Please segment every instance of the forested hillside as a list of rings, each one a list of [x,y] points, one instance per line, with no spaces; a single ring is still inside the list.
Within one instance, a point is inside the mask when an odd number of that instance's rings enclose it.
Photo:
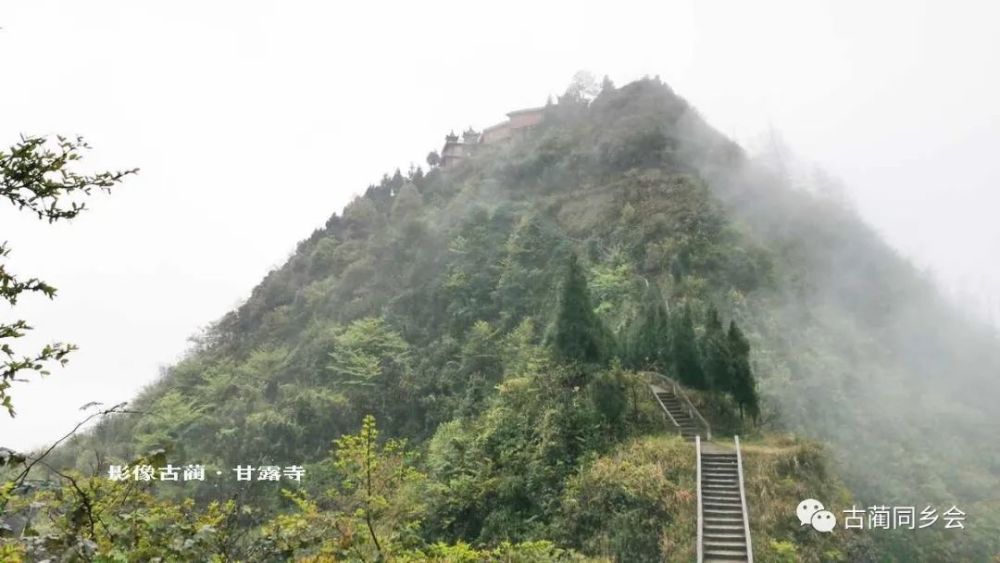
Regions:
[[[224,481],[151,485],[152,497],[131,497],[129,513],[155,532],[145,544],[129,536],[125,522],[109,533],[74,511],[82,496],[71,491],[48,500],[60,516],[52,545],[32,545],[33,553],[80,549],[74,542],[89,537],[95,550],[156,554],[172,545],[166,559],[211,556],[266,560],[323,555],[333,560],[546,561],[553,560],[690,561],[694,550],[693,450],[667,432],[647,388],[649,369],[673,376],[691,387],[720,434],[745,437],[754,549],[759,561],[882,560],[988,560],[1000,552],[1000,417],[994,402],[1000,391],[1000,348],[993,333],[966,320],[939,297],[938,291],[838,200],[755,162],[659,80],[644,79],[616,89],[609,81],[593,100],[573,89],[546,108],[544,121],[521,140],[485,146],[459,165],[387,175],[299,244],[287,262],[267,275],[244,303],[198,337],[190,353],[128,406],[138,414],[114,414],[46,459],[50,465],[103,476],[89,481],[94,503],[113,514],[126,486],[103,479],[111,463],[199,463],[228,472],[237,465],[304,465],[302,485]],[[809,496],[840,504],[957,505],[968,514],[967,530],[902,534],[807,534],[797,527],[794,504]]]

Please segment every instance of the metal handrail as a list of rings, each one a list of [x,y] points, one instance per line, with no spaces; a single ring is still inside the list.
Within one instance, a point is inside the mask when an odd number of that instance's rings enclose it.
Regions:
[[[703,514],[701,482],[702,481],[701,458],[701,440],[700,435],[695,435],[696,455],[696,470],[697,512],[697,563],[703,563]]]
[[[738,475],[740,491],[740,495],[742,510],[747,558],[747,563],[753,563],[753,555],[746,499],[745,497],[744,478],[742,459],[739,436],[734,436],[736,452]]]
[[[712,438],[710,425],[693,405],[678,383],[672,378],[657,372],[647,372],[656,375],[670,383],[675,394],[681,397],[687,406],[688,414],[693,418],[697,418],[702,424],[706,431],[706,439],[711,440]]]
[[[666,414],[672,424],[679,430],[681,429],[679,424],[656,393],[656,388],[652,385],[650,385],[651,391],[653,391],[654,397],[660,406],[662,411]]]

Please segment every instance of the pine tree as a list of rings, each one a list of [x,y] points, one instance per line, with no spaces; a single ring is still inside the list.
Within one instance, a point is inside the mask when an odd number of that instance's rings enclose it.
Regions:
[[[661,293],[654,282],[649,285],[645,293],[641,309],[630,325],[625,340],[625,355],[627,364],[634,369],[649,369],[666,372],[671,366],[670,339],[670,320]]]
[[[750,347],[749,342],[733,320],[730,324],[727,339],[732,355],[732,371],[733,375],[732,394],[740,408],[741,416],[748,415],[754,420],[759,416],[759,397],[756,390],[756,383],[749,360]]]
[[[674,316],[675,321],[671,333],[671,352],[675,374],[681,383],[693,388],[706,389],[707,384],[700,357],[693,321],[693,316],[689,305],[685,304],[681,315]]]
[[[586,279],[575,254],[571,254],[562,289],[554,331],[553,343],[557,357],[564,360],[586,363],[604,364],[608,358],[608,331],[594,312]]]
[[[708,387],[722,392],[733,393],[734,389],[733,362],[734,358],[716,307],[712,306],[708,311],[704,333],[700,345],[705,376]]]

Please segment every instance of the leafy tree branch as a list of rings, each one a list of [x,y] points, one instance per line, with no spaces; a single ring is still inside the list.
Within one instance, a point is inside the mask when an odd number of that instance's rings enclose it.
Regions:
[[[50,223],[75,217],[86,208],[80,196],[90,195],[95,189],[108,191],[127,176],[136,173],[138,169],[99,172],[91,174],[75,171],[74,165],[90,147],[82,137],[70,138],[57,136],[53,139],[42,136],[21,136],[20,140],[6,151],[0,150],[0,201],[5,200],[19,210],[25,210]],[[71,344],[57,343],[47,345],[35,354],[17,354],[10,341],[23,337],[32,328],[24,319],[11,322],[0,323],[0,404],[12,418],[15,412],[9,390],[20,372],[35,372],[42,375],[49,374],[45,366],[51,362],[66,364],[68,355],[77,348]],[[0,299],[12,307],[16,306],[20,296],[25,293],[40,293],[51,299],[55,297],[56,288],[37,278],[20,278],[0,263]],[[7,258],[11,250],[5,241],[0,246],[0,259]]]

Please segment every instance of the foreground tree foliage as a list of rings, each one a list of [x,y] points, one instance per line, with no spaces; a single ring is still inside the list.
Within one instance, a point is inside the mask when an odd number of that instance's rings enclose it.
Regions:
[[[90,148],[82,138],[71,139],[59,136],[53,140],[36,136],[23,137],[6,151],[0,150],[0,201],[4,200],[17,209],[36,215],[38,219],[53,222],[72,219],[86,209],[81,196],[89,196],[95,189],[108,190],[138,169],[82,175],[75,170],[75,163],[82,158],[82,151]],[[62,343],[47,344],[39,352],[24,354],[14,349],[12,341],[23,337],[33,328],[24,320],[0,323],[0,404],[13,418],[15,411],[9,391],[12,382],[23,372],[34,372],[44,375],[48,374],[48,365],[55,363],[64,365],[75,346]],[[13,308],[23,294],[37,293],[53,299],[57,289],[40,279],[19,277],[6,269],[2,261],[12,250],[6,241],[0,243],[0,299]]]

